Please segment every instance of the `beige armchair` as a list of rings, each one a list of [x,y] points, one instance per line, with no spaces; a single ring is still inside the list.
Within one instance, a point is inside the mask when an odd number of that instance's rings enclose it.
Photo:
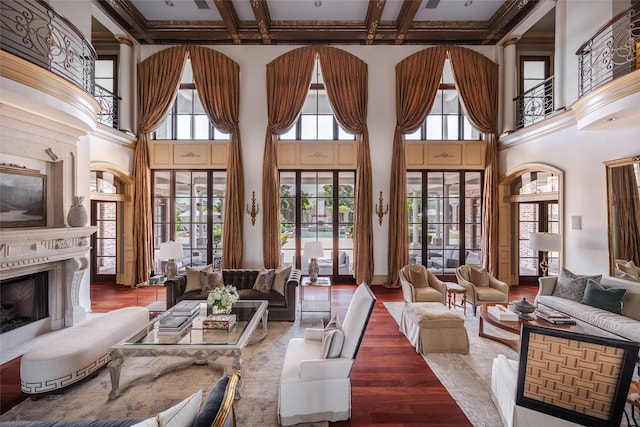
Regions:
[[[416,264],[410,264],[401,268],[399,276],[405,302],[440,302],[445,304],[446,298],[446,285],[441,281],[430,271],[422,265]]]
[[[497,279],[483,269],[479,269],[477,266],[464,265],[456,268],[456,277],[459,285],[463,287],[467,290],[466,296],[467,302],[472,304],[474,315],[476,315],[477,306],[487,303],[509,303],[509,285],[506,283]]]

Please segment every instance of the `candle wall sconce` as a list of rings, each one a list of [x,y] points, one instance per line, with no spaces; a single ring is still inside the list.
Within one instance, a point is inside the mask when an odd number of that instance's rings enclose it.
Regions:
[[[379,198],[379,204],[376,204],[376,212],[379,218],[379,225],[382,226],[383,219],[384,215],[388,214],[389,205],[387,202],[386,207],[383,208],[384,205],[383,200],[383,194],[381,190]]]
[[[246,211],[251,217],[252,226],[254,226],[256,217],[259,212],[259,205],[256,203],[255,192],[254,190],[252,193],[252,199],[251,208],[249,208],[249,204],[246,205]]]

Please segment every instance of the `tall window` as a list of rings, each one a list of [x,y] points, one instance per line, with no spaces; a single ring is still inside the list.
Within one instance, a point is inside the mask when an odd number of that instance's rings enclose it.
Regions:
[[[153,170],[153,203],[154,211],[153,218],[155,265],[155,271],[164,272],[164,260],[159,260],[157,256],[160,244],[171,239],[183,243],[183,258],[176,261],[179,266],[214,264],[216,266],[221,265],[222,247],[222,237],[226,183],[226,171],[208,170],[173,170],[169,171]]]
[[[544,119],[553,112],[553,88],[552,79],[549,79],[550,75],[550,58],[547,56],[520,56],[520,95],[517,107],[520,120],[519,127],[522,127],[536,123]]]
[[[165,120],[152,135],[153,139],[176,140],[227,140],[231,137],[228,134],[221,132],[213,127],[203,107],[194,83],[191,62],[187,58],[176,99]]]
[[[318,240],[322,242],[325,256],[319,259],[320,275],[333,276],[353,276],[353,225],[355,201],[355,171],[297,171],[280,171],[280,192],[281,204],[280,211],[281,223],[282,265],[294,265],[300,268],[304,274],[308,274],[309,259],[304,254],[305,242]]]
[[[482,214],[481,210],[483,173],[479,171],[407,171],[407,200],[409,220],[409,250],[411,263],[424,265],[435,274],[444,275],[453,275],[458,266],[464,264],[481,264]]]
[[[459,95],[455,85],[453,74],[448,58],[445,62],[440,84],[434,103],[431,110],[422,126],[415,133],[405,135],[405,140],[480,140],[481,136],[478,130],[472,125],[468,119],[460,101]]]
[[[116,94],[117,90],[117,56],[101,56],[95,62],[95,79],[94,96],[100,105],[100,112],[98,115],[99,122],[107,126],[118,128],[118,98]]]
[[[335,118],[326,90],[323,79],[320,65],[318,57],[316,58],[314,67],[312,80],[308,94],[297,121],[295,125],[286,133],[280,136],[280,140],[355,140],[355,136],[342,129]]]

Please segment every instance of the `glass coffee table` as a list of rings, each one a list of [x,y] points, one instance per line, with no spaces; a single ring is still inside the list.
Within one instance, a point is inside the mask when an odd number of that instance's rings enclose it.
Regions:
[[[205,301],[200,302],[200,311],[183,331],[170,333],[162,332],[158,329],[160,320],[171,314],[172,310],[156,318],[146,327],[110,349],[109,353],[110,361],[109,366],[112,388],[108,398],[114,400],[130,387],[139,382],[152,380],[170,371],[195,364],[207,365],[222,369],[226,375],[235,370],[242,370],[242,351],[246,346],[262,340],[267,334],[268,301],[240,300],[233,306],[232,313],[236,315],[236,322],[230,330],[203,328],[203,322],[207,317],[207,306]],[[158,372],[136,376],[124,384],[120,384],[121,369],[126,358],[143,357],[161,357],[163,356],[179,358],[179,362],[165,366]],[[240,398],[242,388],[240,383],[235,397]],[[258,333],[254,334],[260,322],[263,329]]]

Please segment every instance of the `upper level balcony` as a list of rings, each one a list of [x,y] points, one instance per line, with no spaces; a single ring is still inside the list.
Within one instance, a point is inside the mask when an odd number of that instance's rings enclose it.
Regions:
[[[577,51],[579,71],[578,76],[578,97],[582,98],[618,78],[629,74],[640,69],[640,4],[636,4],[616,16],[596,31],[594,35],[581,46]],[[516,117],[517,129],[522,129],[542,121],[554,114],[556,109],[554,105],[554,75],[514,98]]]
[[[0,27],[2,35],[0,39],[0,48],[30,62],[46,69],[83,89],[97,100],[101,107],[101,111],[98,115],[98,121],[103,124],[118,129],[118,96],[95,84],[95,69],[96,53],[93,47],[83,36],[76,27],[45,3],[37,0],[7,0],[0,2]]]

